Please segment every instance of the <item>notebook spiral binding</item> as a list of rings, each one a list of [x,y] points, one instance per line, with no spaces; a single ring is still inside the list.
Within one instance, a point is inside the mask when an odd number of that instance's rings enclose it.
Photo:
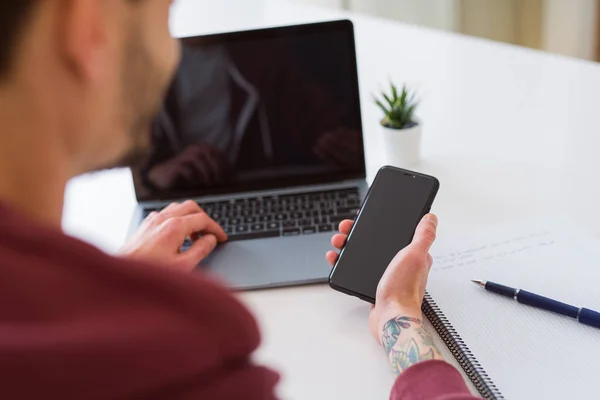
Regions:
[[[422,310],[449,349],[478,391],[484,398],[494,400],[502,400],[504,398],[499,389],[496,387],[491,378],[477,360],[466,344],[439,307],[427,292],[423,304]]]

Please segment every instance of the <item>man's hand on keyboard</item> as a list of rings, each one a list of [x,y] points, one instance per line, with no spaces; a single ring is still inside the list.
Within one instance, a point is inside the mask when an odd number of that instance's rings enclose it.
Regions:
[[[217,244],[227,240],[227,236],[221,227],[212,219],[194,201],[187,201],[181,204],[175,202],[159,212],[152,212],[142,224],[138,232],[120,252],[123,256],[161,263],[181,270],[190,271],[213,251]],[[190,239],[193,243],[189,249],[182,254],[181,249],[182,245],[186,239]]]

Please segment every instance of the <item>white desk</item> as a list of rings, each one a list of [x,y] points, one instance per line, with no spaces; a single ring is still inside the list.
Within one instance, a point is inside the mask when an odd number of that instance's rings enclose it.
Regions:
[[[424,123],[424,161],[418,170],[438,176],[443,186],[434,207],[441,220],[439,241],[459,233],[511,218],[556,211],[569,213],[596,233],[600,233],[600,183],[596,176],[600,169],[600,67],[594,64],[475,39],[292,3],[285,0],[178,0],[173,17],[173,31],[178,36],[237,29],[317,21],[350,17],[356,26],[369,177],[382,165],[377,125],[380,116],[371,102],[371,94],[390,77],[417,85],[424,97],[419,114]],[[387,399],[393,380],[382,351],[369,335],[367,324],[368,305],[332,291],[323,285],[302,288],[245,293],[241,297],[255,312],[263,329],[264,344],[257,358],[283,372],[280,396],[292,399]],[[92,242],[109,251],[115,251],[122,244],[135,203],[130,176],[127,171],[112,171],[75,179],[68,189],[64,225],[68,232]]]

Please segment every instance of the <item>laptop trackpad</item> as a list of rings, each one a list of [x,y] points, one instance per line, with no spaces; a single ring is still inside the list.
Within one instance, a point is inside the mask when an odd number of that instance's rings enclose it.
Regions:
[[[199,266],[198,270],[204,271],[222,281],[227,285],[235,289],[253,289],[286,286],[311,283],[326,282],[330,272],[330,267],[325,259],[326,252],[331,249],[331,234],[316,234],[303,236],[274,238],[232,242],[221,246],[207,259]]]

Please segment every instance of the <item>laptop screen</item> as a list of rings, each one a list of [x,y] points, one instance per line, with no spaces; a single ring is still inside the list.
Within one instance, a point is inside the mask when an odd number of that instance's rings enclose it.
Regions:
[[[166,97],[162,111],[155,121],[152,133],[152,154],[143,166],[133,171],[138,200],[148,200],[189,197],[331,182],[366,176],[353,28],[349,21],[336,22],[234,33],[182,39],[182,61]]]

